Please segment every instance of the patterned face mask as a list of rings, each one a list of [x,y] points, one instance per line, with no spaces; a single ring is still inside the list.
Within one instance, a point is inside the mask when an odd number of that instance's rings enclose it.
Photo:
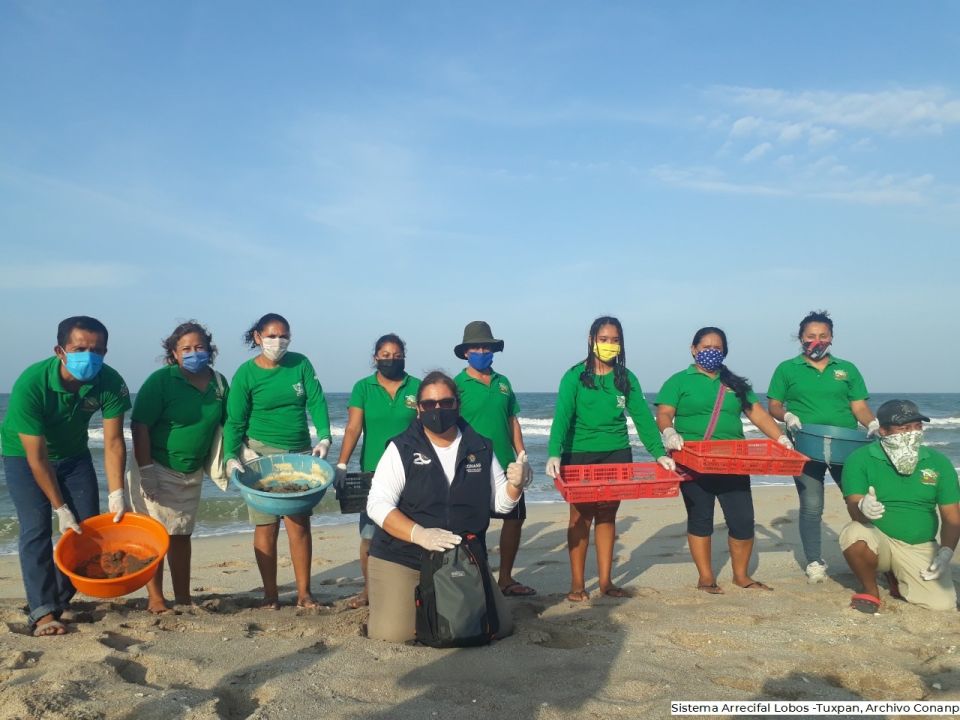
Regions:
[[[917,465],[919,451],[923,438],[923,430],[916,430],[882,436],[880,440],[881,445],[888,458],[899,474],[906,476],[912,475]]]
[[[813,361],[818,361],[828,354],[831,343],[824,341],[808,341],[802,343],[803,353]]]

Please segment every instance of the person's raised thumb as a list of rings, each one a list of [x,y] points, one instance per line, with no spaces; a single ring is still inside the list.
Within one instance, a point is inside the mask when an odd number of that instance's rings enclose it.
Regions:
[[[868,490],[868,494],[876,498],[876,494],[875,489],[873,486],[869,486]]]
[[[527,460],[527,455],[525,451],[522,451],[517,455],[516,462],[522,464],[526,462]]]

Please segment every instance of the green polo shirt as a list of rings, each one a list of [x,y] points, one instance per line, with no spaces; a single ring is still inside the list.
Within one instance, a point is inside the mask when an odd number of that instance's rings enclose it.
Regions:
[[[202,392],[188,381],[177,363],[163,367],[151,374],[137,393],[131,418],[132,422],[140,423],[149,429],[151,458],[165,467],[184,473],[192,473],[201,467],[209,452],[216,428],[226,420],[227,381],[221,376],[223,394],[219,391],[215,377],[211,377],[206,390]]]
[[[673,375],[665,382],[655,400],[655,404],[670,406],[676,409],[674,428],[686,440],[702,440],[710,421],[721,384],[718,376],[713,378],[698,369],[695,364],[691,364],[688,368]],[[711,440],[743,439],[742,407],[739,399],[731,389],[727,389]],[[759,402],[757,397],[751,389],[747,394],[747,401],[752,404]]]
[[[385,450],[389,441],[407,429],[417,414],[416,396],[420,385],[420,380],[406,373],[393,398],[379,382],[375,373],[358,381],[353,387],[347,406],[357,408],[363,411],[363,442],[361,450],[360,464],[362,472],[373,472]]]
[[[277,367],[269,369],[262,368],[252,359],[242,364],[233,377],[227,403],[227,420],[224,426],[224,460],[238,458],[244,437],[252,438],[272,447],[298,451],[310,447],[310,437],[305,411],[309,411],[317,431],[318,439],[331,438],[327,405],[323,391],[309,358],[299,353],[288,352],[281,359]]]
[[[493,444],[494,453],[502,467],[505,468],[516,459],[510,419],[518,415],[520,407],[509,380],[504,376],[492,371],[488,385],[470,376],[464,369],[456,376],[455,381],[460,391],[461,415],[478,434],[491,440]]]
[[[822,372],[808,362],[802,354],[779,364],[770,382],[767,397],[781,402],[804,423],[820,424],[855,429],[858,423],[850,407],[851,402],[869,399],[869,394],[860,371],[850,362],[831,356],[826,366]]]
[[[55,356],[29,366],[16,381],[10,396],[6,415],[0,433],[3,456],[25,458],[26,454],[18,434],[45,437],[49,460],[55,461],[82,455],[88,452],[88,427],[92,416],[99,411],[105,420],[121,416],[131,407],[128,388],[119,374],[106,364],[92,381],[82,384],[76,393],[65,388],[60,375],[61,360]]]
[[[549,439],[548,452],[551,457],[570,452],[606,452],[630,447],[625,413],[630,413],[641,441],[648,452],[655,458],[666,455],[660,434],[636,376],[627,370],[630,392],[628,398],[614,385],[614,372],[594,376],[595,388],[587,388],[579,381],[586,363],[580,363],[566,372],[561,380]]]
[[[917,466],[910,476],[899,475],[878,441],[858,449],[849,455],[843,468],[843,490],[845,496],[867,494],[869,487],[874,486],[877,498],[885,507],[884,515],[872,523],[884,534],[906,543],[915,544],[930,542],[936,538],[939,522],[937,507],[960,502],[960,487],[957,473],[951,460],[941,453],[927,447],[921,447]]]

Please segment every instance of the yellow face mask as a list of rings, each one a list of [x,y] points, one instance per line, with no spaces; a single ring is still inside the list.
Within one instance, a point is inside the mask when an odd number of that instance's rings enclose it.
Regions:
[[[595,343],[594,348],[594,353],[598,359],[606,363],[610,362],[620,354],[621,350],[620,344],[616,343]]]

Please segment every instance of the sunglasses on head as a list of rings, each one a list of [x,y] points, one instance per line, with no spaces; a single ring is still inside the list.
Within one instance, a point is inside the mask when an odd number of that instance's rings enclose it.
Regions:
[[[445,409],[451,409],[456,407],[457,403],[456,398],[448,397],[437,400],[425,399],[418,402],[422,410],[433,410],[438,408]]]

